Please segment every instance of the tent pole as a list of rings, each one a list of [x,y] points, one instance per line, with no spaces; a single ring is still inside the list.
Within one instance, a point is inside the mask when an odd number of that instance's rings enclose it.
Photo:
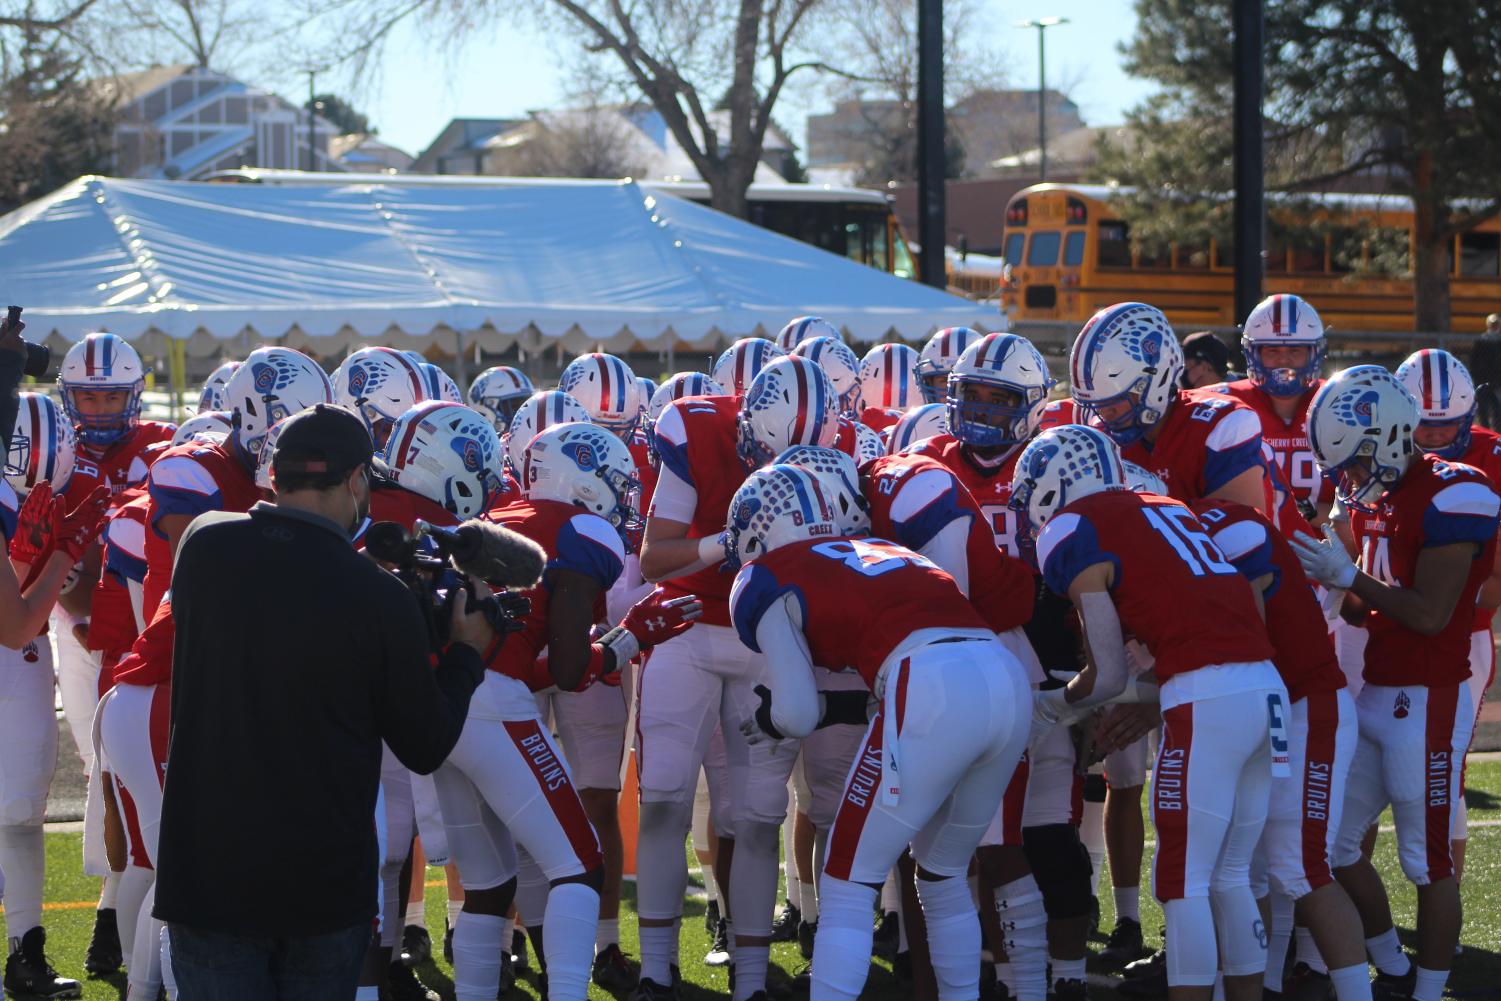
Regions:
[[[454,377],[456,382],[461,388],[461,393],[468,385],[469,379],[467,373],[467,361],[464,355],[464,339],[461,331],[455,331],[455,368]]]
[[[186,385],[186,362],[185,341],[169,337],[169,377],[171,398],[174,420],[182,415],[184,408],[184,396]]]
[[[676,365],[675,356],[676,336],[668,341],[667,352],[667,369],[670,374],[675,374],[677,370]]]

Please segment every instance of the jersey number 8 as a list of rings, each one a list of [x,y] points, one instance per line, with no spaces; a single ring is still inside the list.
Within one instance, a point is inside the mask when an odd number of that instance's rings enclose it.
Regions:
[[[880,540],[862,539],[840,539],[812,546],[812,551],[823,557],[839,561],[846,567],[864,576],[875,577],[896,569],[904,565],[910,565],[928,568],[937,568],[929,560],[917,554]]]

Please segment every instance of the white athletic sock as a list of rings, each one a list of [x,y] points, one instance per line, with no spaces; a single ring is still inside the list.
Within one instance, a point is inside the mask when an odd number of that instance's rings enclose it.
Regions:
[[[979,968],[975,961],[981,946],[980,926],[965,880],[959,877],[929,881],[918,877],[916,887],[927,927],[930,954],[941,1001],[975,998],[978,991]]]
[[[1068,960],[1050,957],[1052,973],[1052,979],[1055,984],[1060,981],[1071,980],[1084,980],[1086,959]]]
[[[1004,936],[1004,944],[1012,977],[1008,982],[1012,995],[1019,1001],[1043,1001],[1048,993],[1047,972],[1046,912],[1043,897],[1031,873],[994,889],[995,905]]]
[[[464,901],[461,899],[457,900],[449,899],[446,904],[446,908],[447,924],[449,928],[457,928],[459,914],[462,910]]]
[[[363,985],[356,988],[355,1001],[379,1001],[380,994],[378,985]]]
[[[1006,986],[1009,994],[1013,997],[1017,997],[1015,976],[1013,964],[1008,961],[994,964],[995,974],[997,982]]]
[[[880,905],[882,913],[898,913],[900,909],[900,890],[898,880],[898,872],[894,867],[887,875],[886,879],[882,886],[880,897]]]
[[[819,906],[816,889],[813,883],[805,882],[800,884],[801,914],[802,921],[815,925],[819,919]]]
[[[549,895],[543,927],[549,990],[549,995],[564,998],[583,998],[587,994],[594,953],[593,947],[598,920],[599,892],[584,884],[564,882],[553,886]]]
[[[126,957],[128,970],[128,1001],[156,1001],[164,982],[163,953],[167,951],[168,936],[162,923],[150,916],[154,903],[154,880],[147,888],[134,919],[136,923],[132,952]]]
[[[1269,896],[1270,925],[1267,929],[1268,940],[1266,965],[1263,982],[1264,989],[1280,993],[1283,989],[1286,972],[1284,968],[1289,943],[1293,934],[1294,904],[1292,898],[1282,893],[1274,893]]]
[[[700,863],[699,868],[700,875],[705,891],[708,903],[719,903],[719,892],[712,865]]]
[[[417,901],[408,901],[404,921],[405,926],[426,928],[425,892]],[[413,880],[421,880],[423,873],[414,873]]]
[[[1368,953],[1374,966],[1382,973],[1394,976],[1405,976],[1411,967],[1411,963],[1403,952],[1394,926],[1379,935],[1365,940]]]
[[[595,944],[596,952],[604,951],[611,945],[619,945],[619,918],[599,919],[595,936]]]
[[[782,840],[782,874],[786,900],[790,905],[801,909],[800,893],[801,889],[801,881],[796,865],[795,837],[797,800],[794,785],[790,780],[787,811],[785,821],[781,826]]]
[[[907,922],[899,907],[896,912],[898,919],[898,954],[909,952],[909,943],[907,933]]]
[[[170,998],[176,999],[178,995],[178,989],[172,964],[172,954],[170,933],[168,927],[163,922],[156,922],[158,927],[155,933],[159,941],[159,948],[157,953],[161,967],[160,972],[161,983]]]
[[[1320,973],[1328,973],[1328,967],[1319,950],[1310,929],[1299,926],[1295,932],[1297,941],[1296,952],[1296,961],[1304,963],[1314,971]]]
[[[1140,889],[1137,885],[1132,887],[1118,887],[1113,889],[1113,895],[1117,917],[1117,921],[1126,918],[1140,924]]]
[[[118,894],[122,873],[112,871],[103,879],[98,909],[116,909]]]
[[[870,917],[877,893],[865,885],[834,878],[825,873],[818,884],[822,915],[816,937],[812,973],[812,993],[815,997],[852,1001],[859,997],[867,978],[874,928]]]
[[[43,827],[38,825],[0,825],[0,868],[5,874],[4,908],[8,938],[19,940],[25,933],[41,924],[45,860]]]
[[[1445,985],[1449,975],[1449,970],[1428,970],[1418,965],[1412,997],[1413,1001],[1441,1001]]]
[[[382,883],[380,945],[384,948],[394,948],[401,935],[400,906],[405,890],[400,885],[401,862],[392,863],[389,859],[382,866],[380,872]]]
[[[732,1001],[746,1001],[752,994],[763,992],[769,963],[770,945],[740,945],[737,940],[732,947],[736,973],[736,980]]]
[[[515,920],[509,915],[503,920],[501,939],[503,949],[509,954],[514,936],[515,926]]]
[[[122,877],[116,903],[117,921],[123,956],[128,961],[132,954],[142,902],[155,879],[155,871],[129,864]]]
[[[1368,967],[1364,962],[1356,965],[1328,971],[1338,1001],[1372,1001],[1372,986]]]
[[[509,943],[502,943],[502,931],[505,919],[499,916],[464,911],[459,914],[453,935],[454,971],[454,985],[456,1001],[494,1001],[499,989],[502,948]]]
[[[1086,800],[1083,804],[1079,836],[1089,855],[1092,867],[1091,884],[1091,894],[1097,898],[1106,855],[1106,848],[1104,830],[1104,802],[1097,803]]]
[[[679,923],[675,921],[669,925],[659,927],[643,926],[639,928],[639,945],[641,953],[641,977],[664,986],[671,984],[671,966],[675,960],[679,937]]]

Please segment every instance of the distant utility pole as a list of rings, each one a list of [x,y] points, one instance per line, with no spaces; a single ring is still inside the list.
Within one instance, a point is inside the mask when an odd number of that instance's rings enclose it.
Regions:
[[[942,0],[918,0],[918,104],[917,108],[919,240],[921,244],[920,270],[923,283],[940,288],[946,288],[945,233],[945,121],[943,91],[943,36]]]
[[[1039,58],[1038,114],[1039,181],[1044,183],[1047,179],[1046,111],[1045,42],[1046,28],[1070,23],[1068,18],[1051,16],[1018,22],[1017,27],[1028,29],[1035,28],[1038,32]]]
[[[1263,258],[1265,236],[1262,103],[1263,99],[1263,0],[1233,0],[1233,172],[1235,191],[1233,218],[1234,246],[1234,322],[1242,324],[1262,297],[1264,267]]]

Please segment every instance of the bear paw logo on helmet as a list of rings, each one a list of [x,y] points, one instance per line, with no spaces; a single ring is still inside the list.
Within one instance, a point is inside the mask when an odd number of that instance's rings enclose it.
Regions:
[[[1367,428],[1371,427],[1375,408],[1380,396],[1375,390],[1362,387],[1356,387],[1335,400],[1331,406],[1331,413],[1344,424],[1351,427]]]
[[[1054,457],[1059,454],[1060,448],[1056,444],[1049,442],[1040,442],[1035,449],[1028,449],[1026,475],[1030,478],[1035,479],[1044,475]]]
[[[1163,352],[1163,338],[1159,331],[1151,329],[1139,334],[1132,329],[1133,324],[1128,325],[1128,331],[1124,343],[1131,357],[1135,360],[1149,367],[1155,367],[1161,360]]]
[[[581,440],[573,440],[564,444],[560,450],[563,454],[568,456],[576,464],[580,470],[591,471],[597,468],[599,464],[594,448],[589,442]]]
[[[459,457],[463,463],[465,470],[472,473],[479,472],[485,468],[483,449],[477,440],[467,437],[456,437],[450,440],[450,446]]]
[[[261,394],[270,394],[277,388],[280,381],[280,377],[277,366],[268,362],[258,362],[252,368],[254,388]]]

